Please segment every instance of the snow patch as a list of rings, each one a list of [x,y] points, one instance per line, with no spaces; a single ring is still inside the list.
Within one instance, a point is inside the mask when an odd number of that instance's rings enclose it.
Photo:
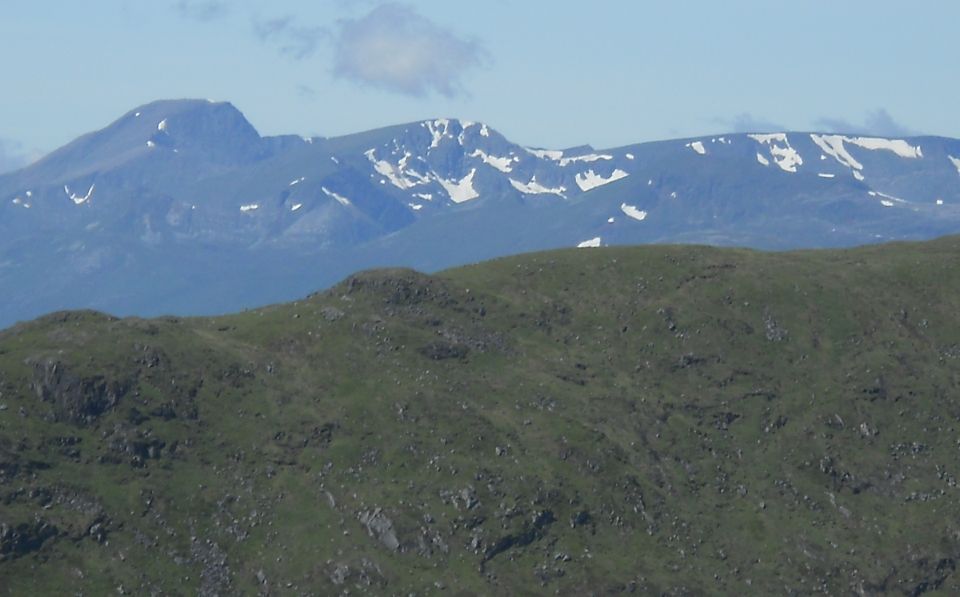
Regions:
[[[609,217],[607,221],[607,223],[611,224],[615,223],[615,218],[613,217]]]
[[[296,203],[298,204],[294,204],[291,208],[291,211],[294,212],[298,210],[302,207],[303,204],[301,203]]]
[[[164,119],[159,122],[157,126],[157,130],[162,132],[167,130],[167,119]]]
[[[853,138],[845,138],[846,141],[869,150],[885,150],[890,151],[901,157],[914,159],[923,157],[921,148],[918,146],[912,146],[904,140],[900,139],[891,139],[871,137],[857,137]]]
[[[462,203],[479,197],[479,193],[473,188],[473,178],[476,172],[475,167],[462,179],[458,181],[450,181],[438,178],[437,180],[443,187],[452,201],[456,203]]]
[[[746,135],[749,137],[762,144],[769,144],[773,142],[778,142],[787,143],[787,137],[785,133],[767,133],[765,134],[752,134]]]
[[[601,246],[601,237],[597,237],[580,242],[577,246],[577,248],[595,248]]]
[[[476,149],[473,153],[469,154],[469,157],[478,157],[485,163],[504,173],[508,173],[512,171],[511,164],[515,158],[505,157],[490,156],[480,149]]]
[[[643,221],[648,215],[646,211],[640,210],[635,206],[629,205],[623,202],[620,207],[621,210],[625,215],[638,221]]]
[[[482,124],[481,126],[480,135],[484,137],[489,137],[490,135],[489,130],[486,124]]]
[[[631,153],[626,153],[625,155],[626,159],[630,160],[634,160],[635,158],[635,156]]]
[[[299,178],[294,180],[290,182],[288,186],[293,186],[298,184],[304,181],[306,177],[301,177]]]
[[[821,135],[811,134],[811,138],[825,154],[829,155],[845,166],[857,170],[862,170],[863,166],[847,151],[844,145],[846,138],[840,135]]]
[[[818,176],[822,178],[826,178],[831,179],[835,177],[835,174],[827,173],[818,173]]]
[[[146,143],[147,147],[150,148],[154,148],[156,145],[154,141],[148,140]]]
[[[30,190],[29,190],[25,192],[25,196],[28,198],[30,198],[33,196],[33,192]]]
[[[510,184],[516,189],[522,193],[527,194],[555,194],[565,198],[565,194],[566,188],[562,186],[554,188],[548,188],[536,181],[536,176],[534,176],[529,183],[522,183],[513,179],[509,179]]]
[[[759,153],[757,153],[756,156],[758,162],[764,166],[769,166],[770,164],[769,160],[766,157]]]
[[[431,180],[430,176],[423,175],[416,171],[412,169],[408,169],[403,172],[406,176],[414,179],[414,184],[429,184]]]
[[[465,145],[465,136],[467,129],[478,124],[472,121],[465,121],[459,121],[461,126],[461,132],[458,137],[458,142],[461,146]]]
[[[449,135],[450,120],[446,119],[439,119],[432,121],[428,121],[421,124],[430,131],[432,138],[429,149],[437,148],[444,137]]]
[[[335,164],[339,165],[340,162],[339,161],[335,156],[330,156],[331,161]]]
[[[628,173],[619,169],[615,169],[611,175],[606,178],[596,173],[592,169],[583,174],[578,173],[575,178],[577,184],[581,190],[585,192],[621,179],[627,177]]]
[[[750,134],[749,137],[762,144],[770,147],[769,151],[774,161],[782,170],[792,173],[797,173],[797,167],[803,164],[802,158],[796,150],[792,148],[785,133],[775,133],[771,134]]]
[[[352,205],[349,199],[335,192],[331,191],[325,187],[321,187],[321,189],[325,194],[334,199],[344,206],[348,206]]]
[[[259,209],[259,204],[246,204],[248,205],[244,205],[240,206],[240,211],[245,213]]]
[[[696,142],[687,143],[686,146],[690,148],[697,153],[701,155],[706,155],[706,151],[704,146],[701,141],[694,141]]]
[[[86,202],[91,198],[95,188],[95,184],[92,184],[89,188],[87,192],[84,196],[80,196],[75,193],[70,191],[68,185],[64,185],[64,191],[67,196],[73,201],[75,205],[80,205]]]
[[[953,157],[948,155],[948,158],[953,165],[957,168],[958,172],[959,175],[960,173],[960,158]]]
[[[886,200],[881,200],[881,205],[885,207],[893,207],[894,203],[892,201]]]
[[[878,196],[883,197],[891,201],[902,203],[909,203],[905,200],[882,192],[874,191],[868,192],[873,196]]]
[[[563,157],[563,151],[559,150],[533,149],[534,148],[523,148],[529,153],[541,159],[547,159],[555,161],[560,161]]]
[[[861,182],[862,182],[866,179],[865,178],[863,174],[857,170],[853,170],[852,172],[855,179]]]
[[[941,199],[937,199],[935,204],[939,206],[944,204],[944,201]]]
[[[883,150],[890,151],[900,157],[914,159],[923,157],[922,151],[919,146],[913,146],[901,139],[891,139],[871,137],[848,137],[840,135],[821,135],[811,134],[811,139],[822,149],[824,153],[833,157],[841,164],[855,170],[862,170],[864,166],[848,152],[844,144],[849,143],[868,150]]]
[[[404,177],[402,172],[397,169],[393,164],[384,160],[377,160],[375,156],[375,149],[371,149],[363,153],[373,165],[375,170],[380,174],[390,180],[393,185],[401,189],[407,189],[416,186],[417,182]]]
[[[423,205],[421,204],[408,203],[408,206],[415,211],[418,211],[422,209]]]
[[[414,196],[428,201],[432,201],[433,197],[433,194],[427,193],[418,193]]]
[[[141,113],[142,112],[136,112],[134,116],[136,117],[140,117]]]
[[[613,155],[597,154],[585,154],[587,155],[576,156],[565,158],[559,158],[559,164],[562,168],[572,163],[579,162],[593,162],[601,160],[613,160]]]

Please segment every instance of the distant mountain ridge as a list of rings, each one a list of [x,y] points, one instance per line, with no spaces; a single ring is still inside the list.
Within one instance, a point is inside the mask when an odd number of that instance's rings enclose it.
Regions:
[[[924,239],[960,231],[960,140],[937,137],[890,139],[819,133],[735,134],[637,144],[603,151],[584,146],[563,150],[530,149],[511,142],[487,124],[440,118],[334,138],[262,137],[233,105],[202,100],[171,100],[138,107],[101,130],[83,136],[24,169],[0,177],[0,285],[8,299],[0,314],[0,326],[60,308],[92,307],[120,314],[215,313],[287,299],[330,285],[350,273],[368,267],[402,265],[428,271],[513,253],[559,247],[675,242],[746,246],[766,249],[845,246],[899,239]]]

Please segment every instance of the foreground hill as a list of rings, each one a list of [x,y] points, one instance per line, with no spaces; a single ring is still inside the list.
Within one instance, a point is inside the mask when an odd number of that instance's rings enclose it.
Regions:
[[[960,237],[925,243],[781,254],[697,247],[656,247],[560,251],[505,259],[428,276],[406,270],[369,271],[301,301],[215,318],[116,319],[92,312],[60,312],[0,333],[0,590],[12,594],[115,593],[427,594],[588,593],[892,593],[957,592],[960,535],[956,456],[960,433]]]
[[[774,249],[848,246],[894,240],[921,240],[960,232],[960,140],[932,137],[885,139],[853,135],[793,132],[722,135],[598,149],[586,146],[546,151],[517,144],[485,124],[453,119],[427,120],[334,138],[262,137],[234,105],[200,100],[157,101],[134,109],[102,129],[89,133],[24,169],[0,177],[0,327],[62,308],[92,308],[120,315],[214,314],[293,299],[370,267],[405,266],[428,272],[510,254],[572,246],[678,242]]]

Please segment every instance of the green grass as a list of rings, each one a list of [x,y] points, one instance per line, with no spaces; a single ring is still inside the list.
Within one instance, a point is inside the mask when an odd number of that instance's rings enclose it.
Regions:
[[[508,258],[427,276],[404,270],[369,271],[299,302],[213,318],[117,320],[90,312],[56,314],[0,332],[0,538],[0,593],[19,594],[192,593],[281,593],[466,594],[751,593],[958,592],[955,566],[960,556],[956,455],[960,434],[960,237],[925,243],[778,254],[678,246],[561,251]],[[380,508],[401,547],[392,551],[360,522]],[[100,414],[86,412],[103,387],[121,388],[119,400]],[[36,538],[35,521],[55,526],[57,534],[31,546],[14,537]]]

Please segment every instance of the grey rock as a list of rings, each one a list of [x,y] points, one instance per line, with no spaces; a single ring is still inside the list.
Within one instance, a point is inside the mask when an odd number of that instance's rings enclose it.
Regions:
[[[787,330],[781,327],[773,316],[767,311],[764,312],[764,321],[765,335],[767,340],[777,342],[783,341],[787,336]]]
[[[334,307],[326,306],[320,310],[321,315],[328,321],[336,321],[340,319],[344,316],[344,312]]]
[[[360,514],[359,519],[362,524],[366,527],[368,534],[392,551],[396,551],[400,548],[400,543],[395,531],[392,520],[385,515],[381,508],[377,508],[371,512],[364,512]]]

